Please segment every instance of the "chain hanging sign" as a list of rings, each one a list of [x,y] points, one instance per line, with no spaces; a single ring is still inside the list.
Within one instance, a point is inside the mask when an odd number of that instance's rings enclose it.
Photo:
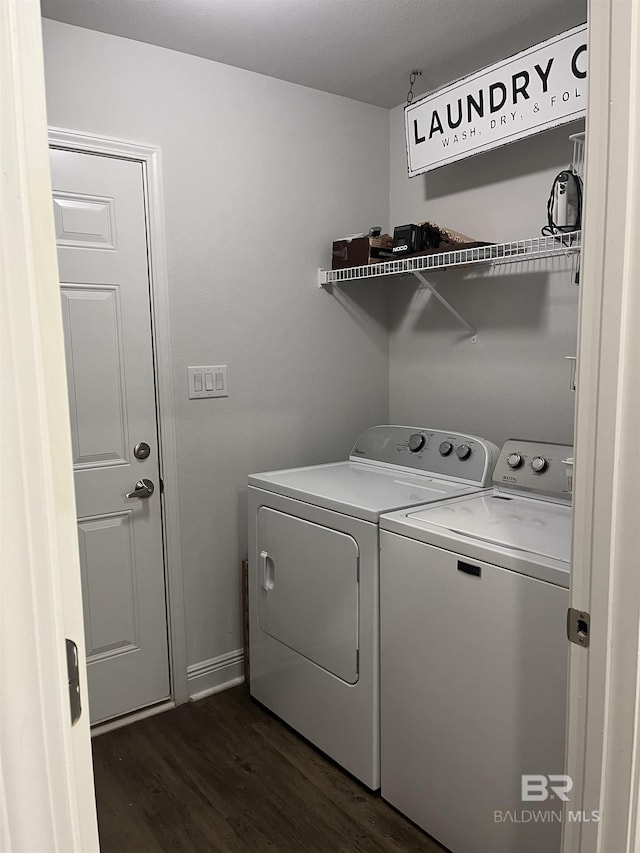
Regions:
[[[504,145],[585,116],[587,99],[587,25],[584,24],[408,104],[405,108],[405,128],[409,178],[445,165]]]

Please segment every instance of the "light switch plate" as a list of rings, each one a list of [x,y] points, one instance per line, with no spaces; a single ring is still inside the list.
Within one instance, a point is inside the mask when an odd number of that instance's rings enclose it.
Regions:
[[[188,367],[188,393],[189,399],[195,399],[217,397],[228,397],[227,365],[209,365],[207,366],[192,366]]]

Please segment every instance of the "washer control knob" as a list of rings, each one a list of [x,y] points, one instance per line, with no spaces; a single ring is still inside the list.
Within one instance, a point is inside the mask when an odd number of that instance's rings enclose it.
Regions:
[[[547,461],[544,457],[538,456],[533,458],[531,462],[531,466],[534,472],[539,473],[543,473],[547,469],[548,465]]]
[[[408,444],[410,452],[416,453],[420,451],[424,446],[426,441],[425,436],[417,433],[410,436]]]
[[[510,453],[507,459],[507,463],[510,468],[514,469],[518,469],[523,463],[522,455],[518,452]]]
[[[456,454],[460,460],[465,460],[469,458],[471,454],[471,448],[465,444],[460,444],[456,449]]]
[[[439,446],[439,452],[441,456],[446,456],[450,455],[453,449],[453,444],[449,441],[443,441]]]

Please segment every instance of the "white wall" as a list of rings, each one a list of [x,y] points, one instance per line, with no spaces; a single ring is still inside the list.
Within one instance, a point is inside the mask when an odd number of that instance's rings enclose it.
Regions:
[[[569,264],[562,258],[513,267],[439,273],[431,280],[479,333],[478,343],[473,345],[445,310],[407,277],[392,284],[390,352],[390,421],[398,423],[424,423],[430,426],[478,434],[500,444],[509,437],[572,442],[574,395],[568,390],[569,372],[564,356],[576,354],[578,288],[570,284]],[[501,242],[536,236],[546,221],[546,204],[554,176],[571,161],[572,146],[567,137],[582,126],[569,125],[409,180],[407,176],[402,106],[390,111],[390,220],[394,225],[430,219],[477,239]]]
[[[249,472],[344,458],[360,430],[388,419],[388,347],[386,291],[383,286],[350,287],[348,294],[332,294],[316,289],[316,268],[329,264],[331,238],[388,222],[388,140],[388,111],[209,61],[136,42],[45,20],[44,31],[49,123],[59,127],[160,145],[163,156],[177,434],[188,657],[190,665],[222,656],[241,646],[239,576],[241,559],[246,553],[246,477]],[[186,389],[186,367],[204,363],[229,364],[229,399],[188,401]]]

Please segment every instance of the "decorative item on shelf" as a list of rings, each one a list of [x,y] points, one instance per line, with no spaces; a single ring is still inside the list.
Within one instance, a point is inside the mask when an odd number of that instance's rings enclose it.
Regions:
[[[547,205],[547,225],[542,228],[542,235],[553,235],[580,230],[581,224],[583,187],[581,177],[570,167],[560,172],[554,179]]]
[[[425,251],[425,253],[454,251],[460,249],[467,249],[492,245],[491,242],[483,241],[474,239],[454,230],[429,221],[424,221],[418,224],[424,229],[428,229],[433,234],[438,235],[438,242],[435,248],[431,248]]]
[[[398,257],[430,250],[437,251],[440,243],[440,232],[427,224],[422,225],[409,224],[394,227],[393,244],[393,255]]]
[[[363,233],[350,235],[333,241],[332,256],[332,269],[335,270],[381,262],[392,257],[393,238],[388,234],[381,234],[381,227],[372,227],[367,236]]]
[[[394,257],[414,256],[424,254],[430,254],[453,250],[491,245],[490,243],[475,240],[451,229],[445,228],[429,221],[424,221],[416,224],[396,226],[394,230],[393,247],[393,253]]]
[[[584,171],[584,147],[585,135],[583,131],[569,137],[573,144],[573,154],[572,161],[567,168],[555,176],[547,203],[547,224],[541,229],[541,233],[546,236],[554,236],[560,239],[560,235],[567,233],[580,232],[582,222],[582,209],[584,189],[583,179]],[[572,282],[577,286],[580,282],[580,259],[578,255],[572,263]]]

